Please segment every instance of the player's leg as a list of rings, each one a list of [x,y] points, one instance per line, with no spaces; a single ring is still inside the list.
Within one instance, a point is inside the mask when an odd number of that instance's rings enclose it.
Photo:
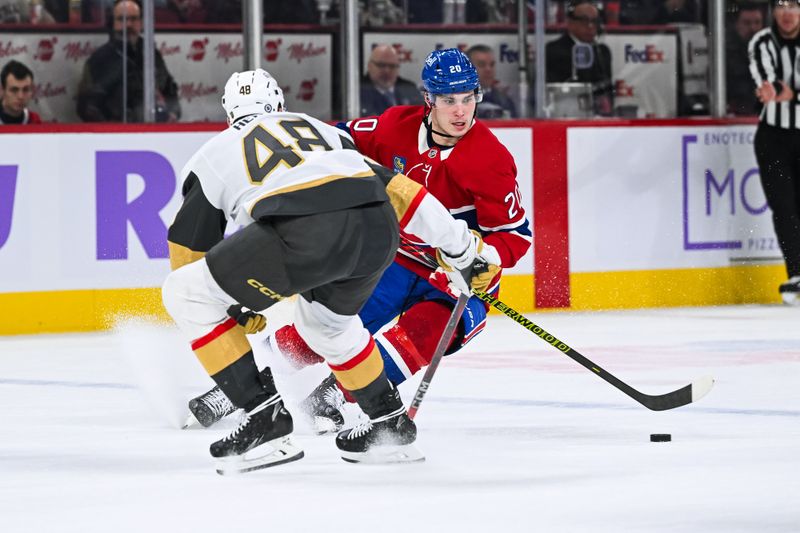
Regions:
[[[408,417],[399,394],[386,377],[382,358],[369,332],[364,326],[357,314],[374,290],[382,274],[392,261],[398,242],[397,222],[392,208],[387,203],[349,211],[347,220],[340,223],[355,221],[355,226],[345,234],[351,239],[360,239],[354,267],[348,276],[301,293],[296,306],[295,325],[300,336],[313,351],[323,356],[338,381],[370,419],[362,426],[339,433],[336,440],[337,446],[346,460],[357,462],[373,460],[383,462],[401,462],[421,460],[422,456],[413,444],[416,439],[416,426]],[[328,261],[337,261],[336,255],[328,257]]]
[[[266,225],[253,224],[215,246],[204,259],[177,269],[168,276],[163,288],[165,306],[180,328],[192,341],[192,348],[202,365],[232,404],[246,412],[241,424],[231,435],[211,445],[211,455],[218,459],[218,472],[246,471],[302,458],[302,450],[293,446],[289,437],[293,429],[293,423],[270,376],[259,373],[243,328],[227,315],[228,306],[239,303],[255,310],[263,310],[291,290],[281,267],[277,234]],[[248,284],[248,280],[259,280],[259,289]]]
[[[394,326],[375,336],[376,345],[384,362],[386,375],[396,387],[430,363],[436,346],[449,319],[454,303],[448,296],[430,285],[426,280],[417,277],[416,288],[411,292],[409,301],[417,301],[405,311]],[[329,387],[318,388],[306,399],[305,404],[315,407],[311,412],[316,430],[321,433],[327,428],[333,427],[341,417],[340,410],[341,400],[354,401],[345,394],[340,400]],[[486,323],[486,305],[477,298],[470,298],[446,354],[452,354],[459,350],[482,331]]]
[[[367,329],[372,335],[397,316],[406,308],[421,298],[419,289],[415,291],[419,277],[396,263],[392,263],[385,271],[373,292],[358,314]],[[292,324],[279,329],[268,339],[270,349],[283,355],[292,366],[298,369],[323,362],[323,358],[306,345],[296,331],[296,327]]]
[[[797,180],[798,167],[797,156],[797,149],[800,144],[792,132],[781,132],[774,128],[762,125],[758,128],[754,142],[756,159],[758,163],[760,178],[767,202],[771,210],[774,228],[786,265],[789,282],[783,283],[779,289],[784,300],[788,303],[794,303],[797,299],[797,293],[789,290],[791,282],[800,280],[800,239],[797,235],[800,228],[800,211],[798,211]]]

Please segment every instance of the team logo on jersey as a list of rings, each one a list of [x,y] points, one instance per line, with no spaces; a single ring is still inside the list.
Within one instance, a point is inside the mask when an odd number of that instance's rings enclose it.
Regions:
[[[436,148],[431,148],[428,154],[429,159],[430,158],[434,158],[436,157],[438,153],[438,149]]]
[[[394,172],[399,173],[404,173],[406,165],[406,158],[399,156],[395,155],[393,158],[393,168]]]

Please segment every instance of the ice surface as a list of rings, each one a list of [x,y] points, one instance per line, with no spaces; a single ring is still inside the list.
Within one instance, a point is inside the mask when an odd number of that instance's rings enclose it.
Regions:
[[[207,445],[232,429],[235,418],[207,430],[177,430],[185,401],[211,384],[173,329],[133,323],[111,333],[0,338],[0,532],[43,532],[397,532],[799,532],[800,525],[800,310],[769,305],[592,313],[536,313],[528,317],[643,393],[670,392],[708,373],[717,380],[714,389],[698,403],[668,412],[650,412],[507,318],[492,317],[487,328],[464,352],[444,360],[417,415],[425,464],[395,466],[351,465],[339,459],[331,436],[315,437],[300,423],[295,440],[307,455],[299,462],[226,479],[215,474]],[[278,381],[292,407],[325,371],[317,367],[293,376],[279,374]],[[671,443],[650,443],[650,433],[672,433]],[[407,401],[413,393],[417,378],[400,389]]]

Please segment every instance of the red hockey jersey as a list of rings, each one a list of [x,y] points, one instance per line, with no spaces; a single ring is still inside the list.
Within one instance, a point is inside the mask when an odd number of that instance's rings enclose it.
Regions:
[[[430,143],[424,122],[425,106],[396,106],[389,109],[379,116],[357,119],[340,126],[349,131],[359,151],[381,164],[404,174],[421,184],[447,208],[453,217],[465,220],[471,229],[475,229],[483,235],[484,241],[497,249],[504,268],[513,266],[529,250],[532,240],[530,227],[523,208],[516,180],[516,167],[512,156],[484,124],[477,121],[468,132],[454,147],[442,149]],[[421,241],[414,236],[405,234],[400,253],[404,256],[425,263],[415,245]],[[400,261],[408,267],[407,261]]]

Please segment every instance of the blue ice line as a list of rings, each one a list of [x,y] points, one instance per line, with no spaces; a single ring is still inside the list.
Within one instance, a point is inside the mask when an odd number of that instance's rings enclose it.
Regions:
[[[0,379],[0,385],[23,385],[46,386],[58,386],[76,388],[118,389],[133,389],[136,387],[130,384],[99,382],[76,382],[70,381],[48,380],[20,379]]]
[[[479,404],[500,405],[522,407],[541,407],[575,409],[597,409],[630,410],[644,409],[643,407],[598,403],[561,402],[529,400],[501,399],[482,398],[432,397],[428,401],[444,403],[467,404]],[[687,412],[710,414],[724,414],[758,416],[800,417],[800,411],[756,409],[738,409],[702,407],[695,405],[687,406]]]
[[[540,407],[574,409],[599,409],[628,410],[643,409],[643,407],[601,403],[561,402],[534,400],[499,399],[485,398],[429,397],[429,401],[440,403],[498,405],[518,407]],[[135,385],[119,383],[97,382],[79,382],[52,380],[15,379],[0,379],[0,385],[60,386],[64,387],[126,390],[135,389]],[[800,417],[800,411],[755,409],[735,409],[702,407],[694,405],[688,407],[687,412],[710,414],[723,414],[757,416]]]

